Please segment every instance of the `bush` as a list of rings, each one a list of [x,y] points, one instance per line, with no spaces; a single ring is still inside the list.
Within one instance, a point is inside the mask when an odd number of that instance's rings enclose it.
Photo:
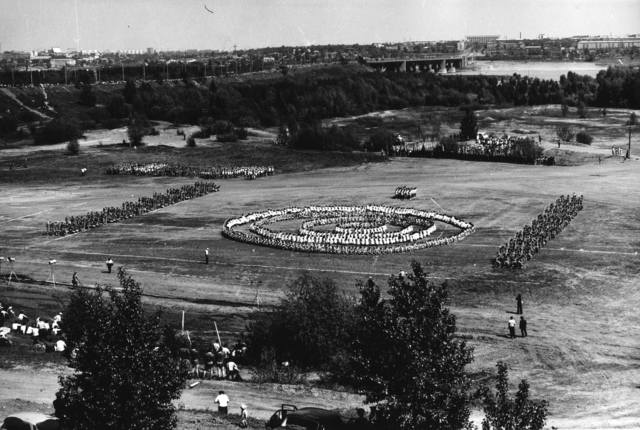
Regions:
[[[394,144],[395,145],[397,141],[396,137],[393,133],[388,130],[383,128],[377,131],[367,139],[365,143],[365,147],[366,151],[372,152],[385,151],[388,155],[391,151]]]
[[[474,111],[470,109],[466,109],[465,114],[461,122],[460,129],[461,130],[460,137],[461,140],[468,140],[477,138],[478,128],[478,122],[477,117]]]
[[[577,108],[577,112],[579,117],[582,118],[586,118],[587,116],[587,109],[585,103],[581,101],[581,102],[578,103]]]
[[[235,142],[238,140],[238,136],[233,129],[231,132],[216,134],[216,140],[219,142]]]
[[[77,139],[72,139],[74,140],[69,141],[67,145],[67,153],[71,155],[78,155],[80,151],[80,148],[79,143]]]
[[[579,131],[576,136],[576,140],[578,143],[582,143],[588,145],[592,144],[593,138],[593,137],[584,131]]]
[[[43,126],[35,130],[34,139],[35,144],[39,145],[48,144],[54,144],[82,137],[82,132],[76,122],[61,118],[57,118],[52,120]]]
[[[186,141],[186,146],[191,148],[196,147],[196,142],[194,137],[193,135],[188,137]]]
[[[574,132],[572,128],[568,126],[560,126],[556,128],[556,133],[558,137],[561,141],[568,142],[572,141],[574,137]]]

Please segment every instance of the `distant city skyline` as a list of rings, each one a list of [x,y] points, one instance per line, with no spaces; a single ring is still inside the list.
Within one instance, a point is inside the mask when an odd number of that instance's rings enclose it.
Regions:
[[[640,32],[640,0],[412,0],[108,0],[0,0],[0,43],[2,50],[40,50],[54,47],[90,50],[144,50],[149,47],[159,50],[211,49],[220,50],[259,48],[263,47],[392,42],[438,40],[459,40],[468,35],[494,34],[506,38],[537,38],[540,33],[548,37],[568,37],[574,35],[608,35],[621,36]]]

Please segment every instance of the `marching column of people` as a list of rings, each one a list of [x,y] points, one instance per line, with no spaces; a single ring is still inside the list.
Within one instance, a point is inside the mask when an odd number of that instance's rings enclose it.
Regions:
[[[415,187],[410,187],[403,185],[396,188],[394,194],[394,198],[399,199],[408,199],[415,198],[417,194],[417,188]]]
[[[141,197],[136,201],[126,201],[119,207],[106,207],[99,211],[92,211],[82,215],[65,217],[64,221],[46,222],[44,234],[52,236],[63,236],[99,227],[109,223],[117,222],[147,213],[182,201],[200,197],[219,190],[220,186],[213,182],[199,181],[194,183],[177,188],[169,188],[163,193],[155,193],[150,197]]]
[[[532,223],[516,233],[509,241],[500,247],[494,260],[494,266],[501,268],[524,268],[526,263],[546,245],[548,241],[555,238],[583,208],[583,195],[578,196],[574,195],[559,196],[555,202],[550,204]]]
[[[275,170],[274,166],[261,166],[257,165],[249,166],[222,166],[200,167],[188,166],[174,163],[158,162],[150,163],[122,163],[107,168],[106,173],[113,175],[157,176],[186,177],[198,177],[202,179],[226,179],[242,177],[249,179],[254,179],[275,174]]]

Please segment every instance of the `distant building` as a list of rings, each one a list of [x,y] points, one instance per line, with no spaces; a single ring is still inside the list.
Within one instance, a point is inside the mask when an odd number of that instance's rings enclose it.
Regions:
[[[66,66],[74,66],[76,65],[76,61],[75,59],[67,58],[51,58],[50,61],[50,67],[54,69],[60,69]]]
[[[487,46],[488,45],[495,44],[497,40],[500,36],[496,35],[473,35],[468,37],[467,35],[466,40],[468,44],[475,45]]]
[[[627,38],[604,38],[580,40],[577,44],[577,48],[580,50],[589,50],[612,49],[619,49],[636,47],[640,47],[640,38],[631,37]]]

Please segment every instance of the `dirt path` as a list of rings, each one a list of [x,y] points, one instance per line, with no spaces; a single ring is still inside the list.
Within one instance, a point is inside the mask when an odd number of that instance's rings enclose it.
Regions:
[[[26,105],[15,96],[9,89],[5,88],[0,88],[0,91],[8,97],[12,99],[12,100],[23,108],[38,116],[42,119],[50,119],[52,118]]]

